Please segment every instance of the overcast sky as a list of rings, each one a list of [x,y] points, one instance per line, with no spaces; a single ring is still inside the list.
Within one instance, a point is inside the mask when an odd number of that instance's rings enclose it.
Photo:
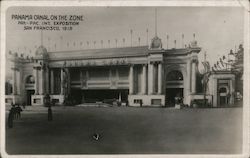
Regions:
[[[149,33],[149,40],[155,35],[155,9],[152,7],[70,7],[39,7],[21,8],[13,7],[8,9],[6,17],[7,23],[7,51],[18,51],[29,55],[29,49],[34,54],[36,46],[40,45],[41,41],[41,31],[23,31],[23,27],[10,18],[12,14],[36,14],[47,15],[54,14],[58,15],[69,14],[73,14],[84,15],[85,19],[79,26],[75,26],[72,31],[43,31],[43,42],[46,47],[50,47],[50,52],[55,50],[54,44],[58,45],[56,50],[70,50],[86,48],[86,41],[90,41],[90,46],[93,47],[93,41],[96,41],[96,48],[101,47],[100,41],[104,40],[104,47],[108,46],[109,39],[111,47],[115,47],[115,39],[118,38],[118,46],[123,45],[122,38],[126,39],[125,45],[130,45],[130,29],[133,29],[133,44],[138,46],[138,38],[141,37],[141,45],[146,45],[146,30],[148,27]],[[174,40],[177,40],[177,48],[181,46],[181,35],[184,34],[184,43],[187,44],[193,39],[193,33],[195,33],[198,44],[202,49],[198,58],[203,61],[204,51],[206,51],[208,60],[212,63],[224,54],[226,54],[237,45],[243,42],[243,9],[238,7],[158,7],[157,10],[157,34],[162,40],[164,49],[167,47],[166,35],[169,34],[169,48],[174,47]],[[80,42],[84,42],[82,48],[80,48]],[[61,35],[63,39],[61,44],[60,42]],[[50,38],[50,44],[48,44],[48,38]],[[69,41],[70,46],[66,47]],[[72,46],[75,41],[76,45]]]

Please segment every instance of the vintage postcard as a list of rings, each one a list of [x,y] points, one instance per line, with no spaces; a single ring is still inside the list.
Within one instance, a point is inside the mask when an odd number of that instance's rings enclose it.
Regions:
[[[189,3],[181,1],[71,1],[3,1],[1,7],[1,157],[8,157],[151,157],[249,157],[249,17],[249,1],[229,1],[190,1]]]

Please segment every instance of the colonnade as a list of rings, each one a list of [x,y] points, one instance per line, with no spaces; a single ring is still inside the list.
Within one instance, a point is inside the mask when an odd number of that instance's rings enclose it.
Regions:
[[[162,78],[163,74],[162,67],[162,62],[150,62],[147,64],[142,64],[142,75],[141,82],[139,82],[141,85],[141,94],[145,95],[146,94],[152,95],[153,94],[162,94]],[[134,65],[132,64],[130,65],[129,76],[129,92],[130,94],[134,94],[135,93],[134,86],[135,88],[134,77]],[[155,86],[156,84],[157,86],[157,87]]]
[[[55,86],[55,70],[51,69],[50,72],[50,93],[53,94],[55,93],[55,88],[54,90]],[[60,78],[61,82],[60,87],[61,91],[60,89],[60,95],[64,95],[64,91],[65,91],[64,87],[64,83],[65,71],[64,73],[63,68],[61,68],[60,71]]]
[[[13,95],[17,95],[18,94],[18,90],[20,86],[20,85],[17,84],[18,79],[17,76],[18,68],[14,67],[12,69],[12,83],[13,87],[12,85],[12,91]]]

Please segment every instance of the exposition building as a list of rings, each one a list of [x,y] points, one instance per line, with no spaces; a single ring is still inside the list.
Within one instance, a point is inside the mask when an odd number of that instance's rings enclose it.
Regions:
[[[174,105],[176,96],[182,98],[184,104],[189,106],[196,100],[200,100],[207,99],[208,103],[215,107],[234,103],[235,83],[235,74],[231,71],[212,72],[209,77],[207,93],[197,92],[198,86],[201,81],[198,77],[199,73],[198,68],[198,54],[201,50],[196,41],[190,42],[189,46],[181,49],[163,49],[161,39],[156,36],[151,41],[150,46],[142,46],[118,48],[89,49],[85,50],[48,52],[44,46],[40,46],[36,51],[36,56],[32,58],[17,55],[17,53],[12,53],[11,57],[12,67],[12,94],[6,96],[6,103],[25,103],[29,105],[44,105],[44,95],[49,94],[52,101],[56,104],[63,104],[69,99],[76,104],[99,102],[103,102],[114,99],[129,106],[170,106]]]

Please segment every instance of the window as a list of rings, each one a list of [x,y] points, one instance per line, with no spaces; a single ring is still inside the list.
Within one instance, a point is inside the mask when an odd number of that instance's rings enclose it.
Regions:
[[[151,102],[152,105],[161,105],[161,99],[152,99]]]
[[[219,93],[226,93],[227,91],[228,90],[224,87],[222,87],[221,89],[220,87]]]
[[[89,76],[90,80],[101,80],[101,81],[105,80],[109,80],[109,78],[110,74],[109,69],[105,68],[94,68],[96,69],[91,69],[89,72]]]
[[[169,72],[167,76],[167,81],[182,81],[183,80],[183,76],[181,72],[176,70]]]
[[[142,99],[134,99],[134,104],[140,104],[142,101]]]
[[[26,83],[29,84],[35,83],[34,77],[31,75],[29,75],[26,79]]]

